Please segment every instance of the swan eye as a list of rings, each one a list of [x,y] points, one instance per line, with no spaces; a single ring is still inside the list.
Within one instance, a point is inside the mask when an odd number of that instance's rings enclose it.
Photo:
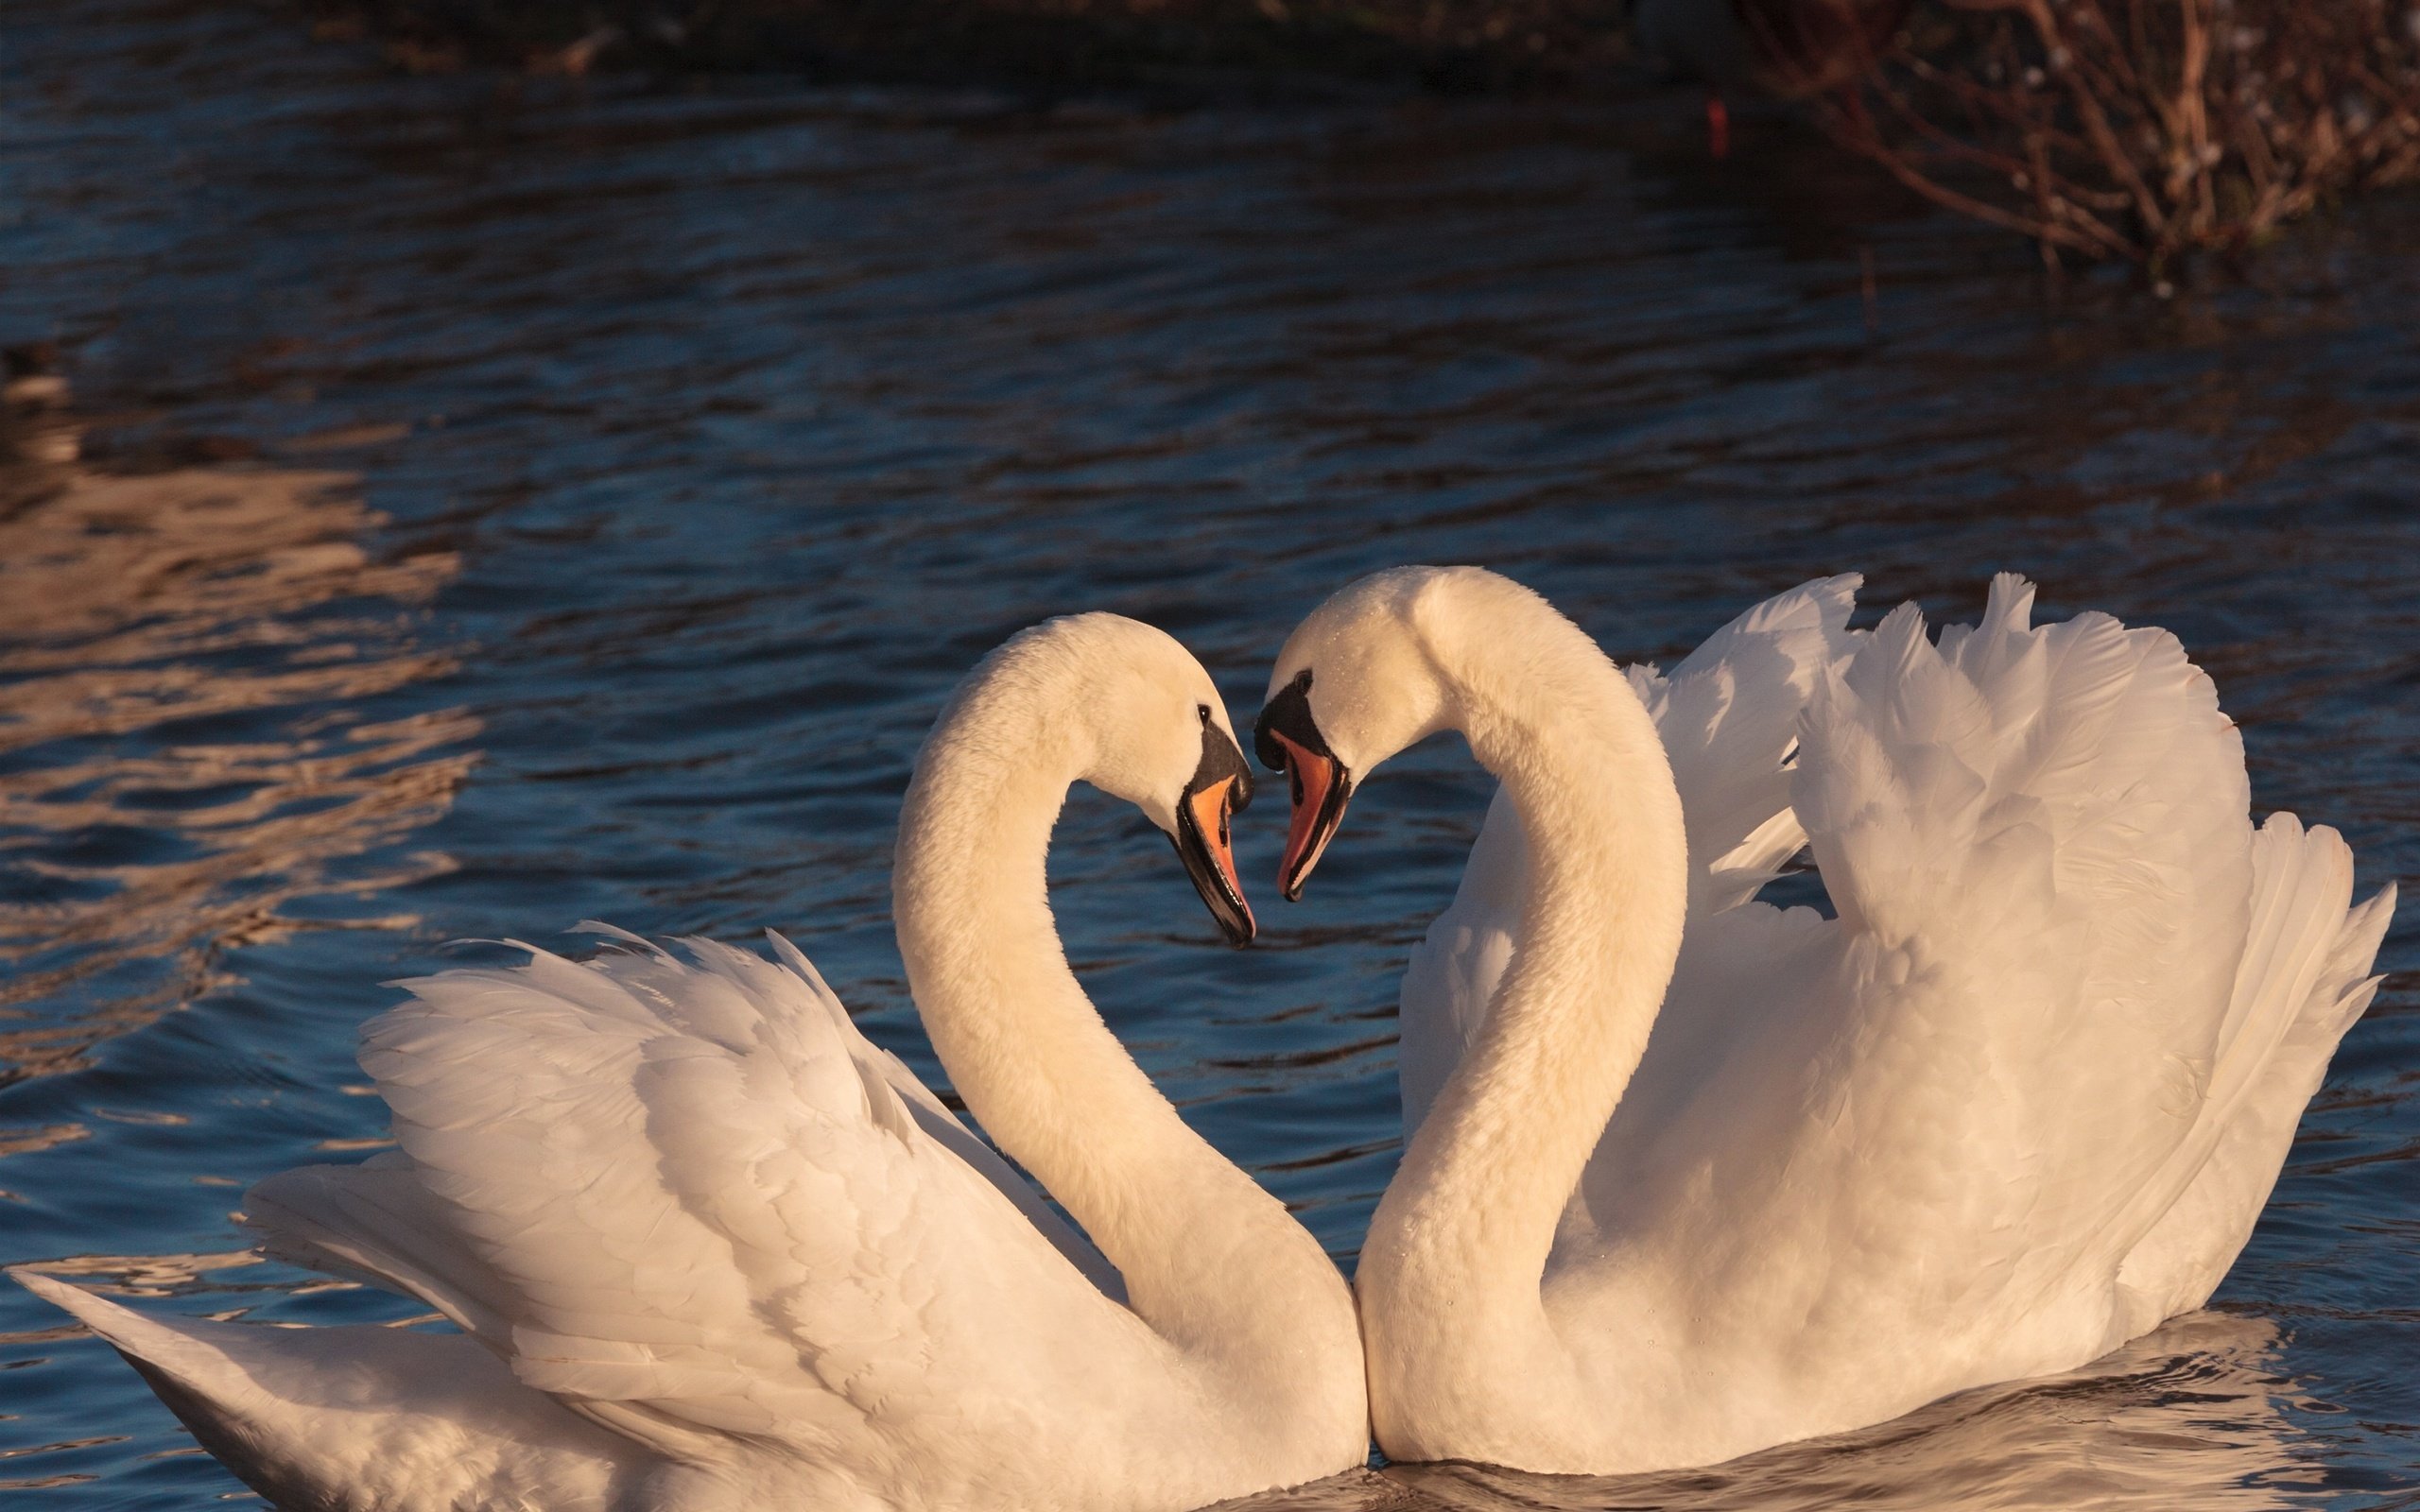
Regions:
[[[1208,704],[1197,704],[1197,711],[1201,726],[1205,729],[1210,728],[1212,721],[1212,712]]]

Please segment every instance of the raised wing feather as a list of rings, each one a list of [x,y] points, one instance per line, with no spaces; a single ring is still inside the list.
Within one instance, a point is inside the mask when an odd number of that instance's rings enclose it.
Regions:
[[[1846,625],[1860,578],[1850,575],[1810,581],[1752,608],[1717,631],[1668,674],[1640,664],[1626,673],[1659,727],[1682,798],[1691,862],[1690,927],[1750,898],[1799,848],[1805,838],[1789,810],[1788,765],[1806,699],[1818,681],[1855,644]],[[1399,1060],[1407,1139],[1419,1124],[1478,1030],[1515,948],[1528,861],[1519,817],[1500,791],[1492,802],[1451,905],[1438,918],[1408,963],[1401,989]]]
[[[2094,615],[2031,628],[2031,587],[2006,574],[1995,580],[1982,624],[1932,648],[1912,608],[1897,611],[1812,707],[1794,801],[1839,916],[1844,959],[1834,984],[1842,1030],[1861,1050],[1837,1089],[1893,1119],[1865,1147],[1906,1149],[1902,1176],[1968,1186],[1940,1204],[1987,1225],[2021,1210],[2029,1264],[2118,1241],[2107,1227],[2186,1136],[2206,1092],[2249,912],[2248,794],[2239,737],[2173,636]],[[1924,1154],[1917,1130],[1948,1143]]]
[[[1791,798],[1839,918],[1751,905],[1692,924],[1663,1023],[1585,1179],[1569,1257],[1612,1255],[1642,1235],[1693,1294],[1733,1297],[1739,1330],[1786,1331],[1810,1358],[1923,1318],[1952,1383],[1962,1331],[1985,1380],[2084,1347],[2119,1314],[2118,1268],[2221,1144],[2230,1089],[2296,1080],[2260,1071],[2294,1006],[2316,1000],[2306,1040],[2334,1041],[2375,942],[2374,919],[2345,919],[2349,869],[2305,907],[2264,904],[2281,955],[2326,966],[2285,971],[2287,1010],[2249,1005],[2238,981],[2255,921],[2254,860],[2240,739],[2172,637],[2092,615],[2035,628],[2028,584],[1999,577],[1981,625],[1928,642],[1912,608],[1892,614],[1810,699]],[[2289,1130],[2309,1086],[2273,1099]]]
[[[756,1438],[801,1455],[863,1465],[918,1452],[917,1435],[1034,1436],[1038,1411],[1074,1419],[1113,1411],[1104,1383],[1167,1377],[1160,1341],[1098,1288],[1035,1222],[1041,1204],[896,1062],[863,1040],[820,979],[784,941],[786,968],[714,942],[691,941],[689,962],[651,950],[576,963],[538,951],[519,969],[452,971],[405,984],[415,999],[367,1025],[362,1058],[392,1109],[401,1156],[343,1179],[308,1172],[265,1183],[255,1206],[282,1251],[427,1297],[508,1361],[519,1379],[664,1455],[710,1462]]]
[[[1858,639],[1846,627],[1861,577],[1846,575],[1808,582],[1754,607],[1713,634],[1666,675],[1637,664],[1626,670],[1655,722],[1682,798],[1691,874],[1690,917],[1715,914],[1747,900],[1798,850],[1805,837],[1790,813],[1790,765],[1806,700],[1830,671],[1851,654]]]

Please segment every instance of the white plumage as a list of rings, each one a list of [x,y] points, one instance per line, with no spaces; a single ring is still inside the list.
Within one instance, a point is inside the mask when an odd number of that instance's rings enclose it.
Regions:
[[[398,1149],[356,1167],[311,1167],[263,1181],[247,1201],[272,1254],[426,1300],[466,1336],[149,1320],[42,1276],[22,1278],[125,1351],[213,1452],[287,1508],[1023,1508],[1181,1509],[1359,1465],[1367,1446],[1357,1336],[1342,1278],[1283,1208],[1189,1130],[1110,1036],[1069,971],[1048,917],[1042,855],[1068,782],[1081,779],[1170,816],[1214,744],[1242,769],[1209,679],[1172,640],[1132,622],[1098,615],[1051,623],[1012,641],[973,676],[928,742],[904,814],[895,895],[904,954],[920,1009],[962,1094],[1100,1242],[1079,1236],[894,1058],[866,1041],[806,959],[776,935],[777,961],[697,939],[684,961],[636,939],[583,964],[535,950],[522,967],[450,971],[403,984],[413,998],[364,1028],[361,1059],[390,1108]]]
[[[2026,584],[1998,578],[1981,625],[1928,640],[1912,608],[1850,632],[1854,578],[1824,579],[1755,607],[1669,672],[1621,672],[1538,598],[1487,573],[1411,568],[1355,585],[1289,639],[1273,688],[1307,672],[1308,740],[1357,779],[1426,732],[1457,727],[1502,782],[1456,899],[1414,956],[1403,988],[1407,1160],[1374,1220],[1360,1279],[1371,1411],[1389,1453],[1579,1472],[1683,1466],[1891,1418],[1960,1387],[2070,1368],[2205,1300],[2248,1235],[2334,1046],[2369,1000],[2392,888],[2356,908],[2343,842],[2282,814],[2253,830],[2239,738],[2172,637],[2094,615],[2035,628]],[[933,1042],[977,1118],[1086,1228],[1079,1234],[895,1060],[865,1040],[805,958],[775,936],[776,961],[697,940],[685,961],[628,936],[596,960],[440,972],[365,1030],[362,1058],[393,1110],[396,1152],[271,1178],[249,1202],[275,1254],[428,1301],[459,1334],[150,1320],[44,1276],[20,1277],[121,1349],[211,1450],[289,1508],[1183,1507],[1348,1469],[1362,1456],[1364,1361],[1351,1300],[1314,1240],[1184,1125],[1106,1032],[1056,944],[1042,861],[1066,783],[1089,780],[1174,828],[1206,740],[1231,740],[1206,676],[1166,636],[1090,615],[1028,632],[988,661],[936,726],[908,799],[894,889],[904,960]],[[1837,918],[1754,901],[1802,846],[1813,856]]]
[[[1526,591],[1472,570],[1404,570],[1340,593],[1290,640],[1272,688],[1309,669],[1318,730],[1356,778],[1428,729],[1459,727],[1503,782],[1455,901],[1413,956],[1403,988],[1408,1158],[1374,1219],[1359,1279],[1379,1442],[1399,1458],[1472,1458],[1544,1470],[1610,1471],[1709,1463],[1770,1444],[1883,1420],[1960,1387],[2072,1367],[2206,1300],[2249,1233],[2329,1055],[2376,988],[2368,970],[2392,908],[2392,889],[2352,908],[2352,858],[2336,833],[2278,815],[2253,831],[2239,737],[2172,636],[2092,615],[2035,628],[2022,580],[1997,578],[1982,624],[1928,640],[1911,606],[1869,633],[1845,629],[1854,578],[1815,582],[1751,610],[1666,676],[1616,673],[1582,635]],[[1839,918],[1747,899],[1804,842]],[[1398,692],[1340,678],[1388,638],[1419,647],[1384,664],[1435,685]]]

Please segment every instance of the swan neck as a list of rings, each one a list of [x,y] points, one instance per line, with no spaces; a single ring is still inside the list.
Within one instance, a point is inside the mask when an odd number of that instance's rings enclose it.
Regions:
[[[1470,638],[1441,659],[1475,757],[1498,778],[1521,819],[1530,859],[1518,948],[1479,1034],[1415,1137],[1386,1201],[1407,1194],[1402,1211],[1383,1214],[1391,1243],[1406,1246],[1404,1260],[1475,1302],[1474,1320],[1491,1314],[1473,1288],[1501,1287],[1500,1300],[1532,1314],[1559,1219],[1642,1057],[1679,954],[1688,867],[1680,799],[1655,725],[1626,680],[1587,636],[1541,603],[1538,625]]]
[[[977,685],[946,713],[928,742],[903,811],[892,888],[901,952],[917,1007],[949,1079],[988,1135],[1056,1198],[1121,1274],[1131,1308],[1171,1343],[1228,1366],[1229,1377],[1266,1375],[1254,1390],[1308,1376],[1318,1349],[1358,1361],[1350,1303],[1334,1264],[1283,1207],[1187,1126],[1110,1032],[1069,968],[1048,902],[1046,871],[1048,838],[1070,785],[1090,764],[1077,715],[1080,687],[1043,701]]]

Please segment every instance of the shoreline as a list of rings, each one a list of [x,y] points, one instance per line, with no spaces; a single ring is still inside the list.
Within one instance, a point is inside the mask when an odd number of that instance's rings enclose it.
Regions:
[[[281,0],[320,38],[378,43],[394,63],[419,73],[500,65],[544,75],[656,69],[679,72],[793,72],[824,82],[989,87],[1048,95],[1111,91],[1208,97],[1334,98],[1383,94],[1567,95],[1639,86],[1652,77],[1629,45],[1622,0]]]

